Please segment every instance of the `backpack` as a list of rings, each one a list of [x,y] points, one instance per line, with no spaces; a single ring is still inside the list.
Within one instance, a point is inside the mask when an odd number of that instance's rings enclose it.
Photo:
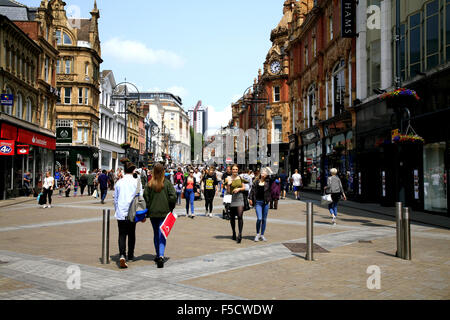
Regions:
[[[128,220],[131,222],[138,222],[143,220],[146,216],[147,211],[148,211],[144,197],[141,194],[140,196],[141,182],[139,178],[137,180],[137,187],[135,196],[132,201],[129,208],[128,213]]]
[[[178,182],[183,183],[183,173],[179,172],[178,171],[175,175],[175,183],[177,184],[180,183]]]

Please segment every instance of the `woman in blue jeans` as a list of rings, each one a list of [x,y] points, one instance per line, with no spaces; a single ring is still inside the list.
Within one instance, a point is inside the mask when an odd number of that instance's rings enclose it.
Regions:
[[[332,176],[328,178],[327,185],[325,188],[326,193],[331,195],[333,202],[328,205],[329,209],[332,219],[332,225],[336,225],[337,210],[338,202],[341,198],[341,197],[345,200],[347,200],[344,191],[340,178],[337,175],[337,169],[333,168],[330,171]]]
[[[268,214],[269,208],[269,204],[271,201],[271,182],[268,177],[268,173],[266,169],[262,169],[259,177],[257,177],[253,184],[249,197],[249,201],[250,205],[255,207],[256,215],[257,215],[256,232],[257,233],[254,239],[255,243],[260,240],[267,241],[264,235],[266,228],[266,222]]]
[[[184,193],[186,201],[186,215],[191,218],[194,219],[195,215],[194,208],[195,190],[197,187],[197,182],[194,176],[194,171],[191,169],[189,172],[189,176],[185,179],[183,187],[184,189]],[[189,212],[189,204],[191,208],[191,215]]]

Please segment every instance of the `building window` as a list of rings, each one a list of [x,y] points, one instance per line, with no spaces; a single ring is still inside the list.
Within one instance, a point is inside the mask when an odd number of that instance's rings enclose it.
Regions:
[[[65,32],[63,32],[63,35],[64,45],[72,45],[72,41],[69,35]]]
[[[71,127],[72,129],[73,125],[73,120],[61,120],[61,119],[56,121],[56,127]]]
[[[316,57],[317,55],[317,44],[316,37],[313,37],[313,44],[312,42],[313,48],[313,57]]]
[[[425,33],[424,31],[425,39],[425,57],[426,69],[428,70],[438,65],[439,63],[439,4],[437,0],[435,0],[426,4],[425,25]]]
[[[88,76],[89,74],[89,63],[86,63],[85,66],[85,76]]]
[[[331,15],[329,18],[329,27],[330,41],[333,40],[333,18]]]
[[[43,127],[46,128],[48,127],[48,120],[49,116],[48,115],[48,101],[46,97],[44,97],[43,120]]]
[[[317,109],[315,93],[315,85],[311,85],[308,91],[308,95],[307,102],[308,106],[307,113],[307,124],[308,128],[314,126],[316,123],[316,114]]]
[[[305,62],[305,67],[308,66],[309,62],[308,46],[305,46],[304,52]]]
[[[408,38],[409,46],[409,76],[413,77],[419,72],[421,72],[421,60],[422,62],[421,53],[421,14],[420,12],[416,14],[409,17],[409,40]]]
[[[56,40],[58,45],[62,44],[61,43],[61,30],[56,30]]]
[[[279,102],[280,100],[280,88],[279,86],[275,86],[274,89],[274,102]]]
[[[445,40],[445,49],[446,61],[449,61],[450,59],[450,1],[446,1],[445,10],[445,30],[444,34]]]
[[[83,104],[83,88],[79,88],[78,103],[79,105]]]
[[[26,105],[26,121],[31,122],[32,122],[32,103],[30,98],[27,98]]]
[[[71,104],[71,95],[72,89],[71,87],[68,87],[64,88],[64,103],[67,104]]]
[[[71,74],[72,68],[71,69],[72,61],[70,59],[66,59],[68,60],[65,60],[65,73],[67,74]]]
[[[89,99],[89,89],[87,88],[85,88],[85,96],[84,98],[85,100],[84,104],[86,105],[90,104],[88,103]]]
[[[48,82],[49,74],[49,59],[46,55],[45,60],[44,70],[45,74],[45,81]]]
[[[273,122],[273,136],[272,143],[280,143],[283,141],[282,136],[282,118],[280,117],[274,117]]]
[[[16,111],[15,116],[18,118],[22,119],[23,115],[23,99],[21,94],[19,93],[17,96]]]
[[[77,142],[81,143],[89,141],[88,140],[88,132],[89,128],[82,127],[78,127],[77,130]]]
[[[345,83],[345,61],[341,60],[335,67],[333,70],[333,112],[334,110],[333,116],[337,115],[343,112],[344,110]]]
[[[61,64],[60,60],[57,60],[56,63],[56,73],[59,74],[60,74]]]

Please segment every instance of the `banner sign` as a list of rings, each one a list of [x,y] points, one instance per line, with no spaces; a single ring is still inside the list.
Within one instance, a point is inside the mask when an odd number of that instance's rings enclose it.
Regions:
[[[55,150],[56,150],[56,139],[54,138],[47,137],[43,135],[19,128],[18,133],[18,141],[24,143],[48,149]]]
[[[1,94],[1,105],[6,106],[13,106],[14,100],[13,95],[11,94]]]
[[[15,153],[15,141],[13,140],[1,140],[0,143],[0,155],[9,156],[13,156]]]
[[[73,129],[74,128],[68,127],[60,127],[56,128],[56,139],[57,143],[72,143]]]
[[[341,0],[341,38],[352,38],[356,37],[356,0]]]
[[[17,155],[28,155],[30,149],[28,145],[17,145]]]

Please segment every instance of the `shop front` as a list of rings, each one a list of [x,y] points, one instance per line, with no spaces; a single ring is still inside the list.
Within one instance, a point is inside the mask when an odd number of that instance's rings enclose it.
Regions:
[[[87,173],[94,170],[99,168],[98,164],[99,152],[97,148],[92,147],[72,146],[68,146],[64,147],[58,145],[55,157],[55,163],[58,170],[70,172],[71,175],[79,177],[83,172]]]
[[[326,185],[330,170],[335,167],[338,171],[338,175],[340,178],[347,196],[352,197],[355,195],[355,164],[354,159],[355,155],[354,140],[354,135],[352,125],[352,118],[350,112],[348,112],[322,123],[324,132],[323,147],[323,177],[322,184]]]
[[[285,172],[290,176],[293,174],[295,169],[299,169],[299,161],[298,136],[295,134],[293,134],[289,136],[289,159],[288,161],[289,165],[288,170]]]
[[[313,128],[302,132],[301,135],[302,144],[301,147],[301,168],[300,173],[302,174],[303,184],[304,189],[309,190],[313,190],[320,191],[322,184],[321,177],[322,159],[322,143],[320,135],[319,127],[313,127]]]
[[[56,140],[54,136],[47,135],[42,132],[31,131],[31,128],[26,128],[7,122],[0,122],[0,143],[7,148],[0,148],[4,151],[9,148],[11,152],[9,153],[0,152],[0,175],[3,179],[4,183],[0,183],[0,199],[7,199],[12,197],[23,196],[27,193],[24,183],[24,174],[28,173],[31,180],[30,186],[35,190],[34,195],[41,189],[45,174],[48,170],[53,176],[54,172],[54,152],[56,148]]]

